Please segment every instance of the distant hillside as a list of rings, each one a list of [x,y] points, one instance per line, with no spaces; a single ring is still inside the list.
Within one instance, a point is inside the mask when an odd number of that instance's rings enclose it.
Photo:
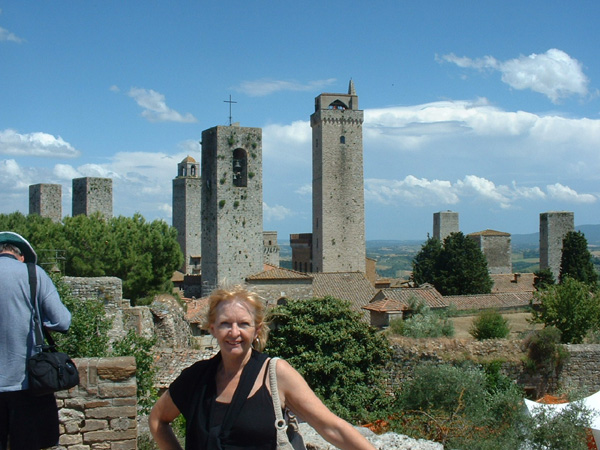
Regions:
[[[511,237],[511,242],[513,247],[539,247],[539,232],[535,233],[525,234],[513,234]],[[595,246],[600,245],[600,225],[580,225],[575,227],[576,231],[581,231],[585,236],[589,245]]]

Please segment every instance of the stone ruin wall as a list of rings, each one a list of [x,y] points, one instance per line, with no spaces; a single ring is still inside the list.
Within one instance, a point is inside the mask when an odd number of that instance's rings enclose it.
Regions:
[[[59,408],[59,425],[60,431],[59,446],[53,448],[63,450],[137,450],[137,422],[136,371],[135,358],[131,356],[114,358],[82,358],[74,360],[80,375],[80,385],[70,390],[56,393],[57,404]]]
[[[547,379],[528,373],[523,363],[526,355],[521,340],[495,340],[471,341],[456,339],[402,339],[401,342],[392,343],[393,356],[387,367],[388,391],[392,392],[401,387],[407,381],[411,379],[413,369],[418,363],[429,362],[437,364],[459,362],[467,360],[475,362],[490,362],[496,360],[502,361],[501,371],[525,390],[526,394],[532,398],[538,398],[547,393],[555,393],[559,387],[570,388],[581,388],[589,395],[600,390],[600,345],[565,345],[570,355],[557,376]]]

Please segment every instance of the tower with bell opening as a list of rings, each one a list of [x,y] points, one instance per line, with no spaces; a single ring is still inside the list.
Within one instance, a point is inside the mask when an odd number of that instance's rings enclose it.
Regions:
[[[313,203],[312,246],[312,272],[365,272],[366,249],[365,244],[363,159],[363,141],[362,137],[363,111],[359,109],[358,99],[352,79],[347,94],[322,93],[315,100],[315,110],[310,119],[312,131],[313,177],[312,187]]]

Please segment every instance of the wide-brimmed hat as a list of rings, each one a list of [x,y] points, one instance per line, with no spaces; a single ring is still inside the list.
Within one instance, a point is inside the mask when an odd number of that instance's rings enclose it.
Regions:
[[[22,254],[24,257],[24,262],[28,262],[37,263],[37,256],[33,248],[29,242],[24,238],[20,235],[16,233],[8,231],[0,232],[0,243],[4,243],[11,244],[20,249]]]

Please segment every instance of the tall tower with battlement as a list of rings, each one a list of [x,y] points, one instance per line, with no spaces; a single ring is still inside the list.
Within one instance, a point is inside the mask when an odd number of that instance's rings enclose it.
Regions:
[[[188,156],[177,165],[177,175],[173,180],[172,188],[173,226],[177,231],[177,239],[184,256],[184,264],[181,271],[185,274],[198,274],[200,270],[201,244],[201,188],[200,165],[192,156]]]
[[[84,177],[82,178],[76,178],[72,180],[72,188],[73,192],[72,203],[72,216],[83,214],[89,216],[99,211],[106,219],[111,219],[113,215],[113,197],[112,186],[112,178]]]
[[[29,215],[34,214],[50,218],[54,222],[60,222],[62,219],[62,185],[58,184],[36,184],[29,186]]]
[[[262,138],[262,130],[258,128],[249,128],[233,125],[210,128],[202,133],[202,152],[201,167],[202,189],[202,234],[201,242],[202,294],[207,295],[218,286],[243,283],[248,276],[263,271],[263,251]]]
[[[563,239],[567,233],[574,230],[574,213],[565,211],[552,211],[540,214],[540,242],[539,246],[540,260],[540,270],[549,269],[557,282],[559,278],[562,255]]]
[[[352,79],[347,94],[334,94],[324,93],[315,98],[315,111],[311,116],[313,167],[312,193],[313,197],[312,268],[313,272],[365,272],[366,266],[363,160],[363,144],[362,135],[363,111],[359,110],[358,99]]]

